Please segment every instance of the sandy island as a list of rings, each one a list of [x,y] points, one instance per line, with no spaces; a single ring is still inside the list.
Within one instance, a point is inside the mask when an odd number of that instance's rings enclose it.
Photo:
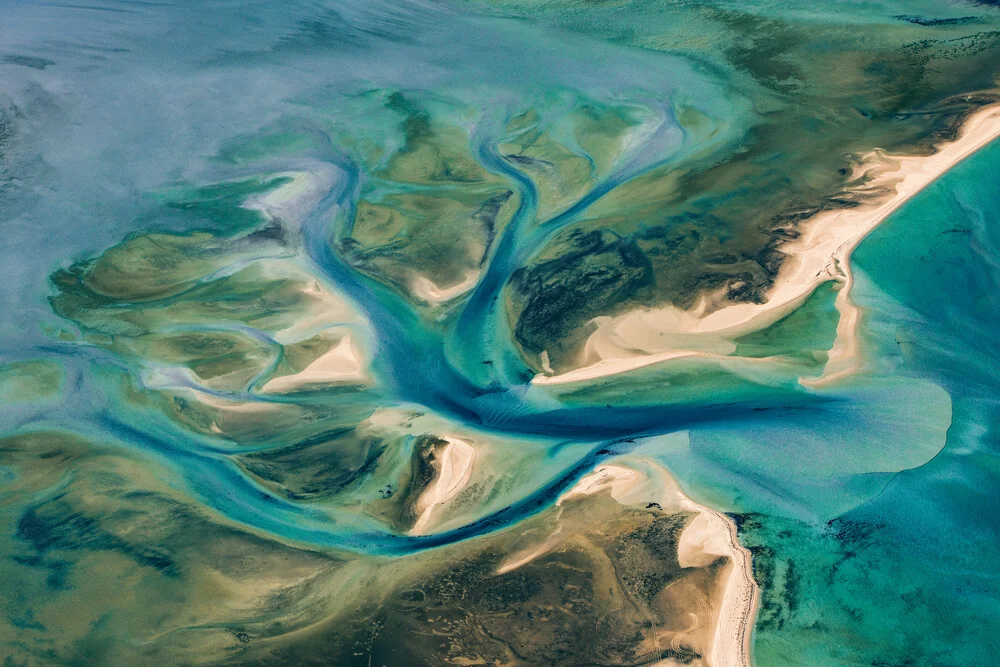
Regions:
[[[1000,104],[987,105],[969,114],[953,141],[939,145],[935,153],[928,156],[889,156],[877,149],[864,157],[853,175],[864,183],[849,192],[861,202],[856,207],[821,212],[800,226],[800,236],[780,249],[788,255],[764,304],[731,304],[712,311],[709,298],[703,298],[696,308],[686,311],[670,306],[658,309],[642,309],[614,317],[598,317],[592,322],[598,327],[585,344],[582,358],[586,360],[584,367],[559,374],[534,376],[533,384],[558,384],[596,379],[677,358],[726,356],[733,350],[725,347],[734,338],[766,328],[802,305],[819,285],[834,280],[843,284],[834,302],[840,315],[836,339],[821,377],[800,379],[805,386],[821,386],[856,371],[859,363],[858,325],[861,313],[849,298],[853,280],[848,259],[861,240],[899,207],[960,162],[1000,136]]]
[[[441,450],[436,475],[432,483],[417,501],[416,510],[418,517],[409,533],[416,535],[423,534],[435,509],[454,498],[468,483],[471,477],[476,456],[475,448],[467,442],[458,438],[446,435],[441,437],[449,443]]]
[[[555,505],[560,506],[568,499],[608,491],[613,499],[624,505],[638,505],[646,507],[651,499],[655,499],[663,512],[689,512],[698,514],[684,529],[678,542],[678,562],[681,567],[705,567],[721,557],[727,558],[732,565],[719,607],[708,664],[714,667],[748,667],[751,663],[751,641],[759,600],[759,589],[753,577],[752,557],[749,551],[739,543],[735,524],[727,515],[696,503],[682,493],[674,479],[665,468],[649,460],[639,459],[623,464],[602,464],[561,495]],[[514,554],[498,569],[497,574],[509,572],[558,547],[563,541],[558,530],[540,545],[528,551]]]

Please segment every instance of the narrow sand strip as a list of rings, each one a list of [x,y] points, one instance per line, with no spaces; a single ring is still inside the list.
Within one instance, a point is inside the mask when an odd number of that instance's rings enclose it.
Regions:
[[[554,385],[578,382],[622,373],[676,358],[698,356],[705,356],[705,353],[686,350],[677,350],[630,357],[612,358],[605,358],[593,364],[574,370],[552,375],[537,375],[531,380],[532,384],[541,385]]]
[[[819,215],[811,221],[808,230],[813,237],[825,235],[840,239],[841,243],[831,255],[832,261],[839,270],[839,279],[843,284],[835,303],[840,316],[836,340],[823,373],[819,378],[805,378],[799,381],[808,386],[821,386],[855,371],[860,363],[860,348],[857,334],[861,311],[850,301],[850,291],[853,284],[850,257],[856,247],[874,228],[912,198],[952,168],[1000,136],[1000,105],[989,105],[970,115],[954,141],[940,146],[934,155],[923,157],[890,157],[877,150],[868,156],[863,165],[873,177],[868,187],[872,189],[891,187],[893,195],[876,205],[862,206],[846,211],[833,211]]]
[[[711,667],[748,667],[751,663],[753,629],[759,602],[759,589],[753,577],[752,554],[739,543],[735,523],[725,514],[700,505],[683,496],[684,503],[689,510],[702,512],[683,532],[678,547],[678,562],[683,567],[695,567],[707,565],[720,556],[728,558],[732,564],[732,570],[726,583],[709,660]]]
[[[425,491],[418,500],[416,509],[420,514],[409,533],[420,536],[430,520],[435,508],[453,499],[468,483],[471,477],[476,454],[475,448],[465,441],[452,436],[441,436],[449,443],[443,449],[440,455],[440,466],[432,486]]]
[[[863,202],[854,208],[822,212],[801,226],[799,238],[781,248],[788,255],[765,304],[734,304],[711,310],[708,298],[688,312],[672,307],[637,310],[617,317],[594,319],[598,329],[588,340],[583,358],[592,360],[584,367],[561,374],[535,377],[532,382],[538,384],[582,381],[604,377],[675,358],[721,354],[691,339],[692,335],[704,336],[709,347],[718,347],[720,339],[730,339],[768,327],[803,304],[818,286],[833,279],[844,283],[835,302],[841,317],[836,339],[824,373],[819,378],[802,380],[803,384],[817,386],[847,375],[857,368],[859,351],[856,332],[861,313],[850,301],[851,278],[849,256],[865,236],[903,204],[963,160],[1000,136],[1000,105],[994,104],[978,109],[967,117],[954,141],[940,145],[932,156],[888,156],[877,150],[865,157],[854,175],[865,179],[864,184],[850,191]]]

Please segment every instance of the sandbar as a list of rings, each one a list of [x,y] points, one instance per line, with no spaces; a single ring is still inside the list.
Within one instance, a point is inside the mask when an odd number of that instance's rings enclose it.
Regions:
[[[418,298],[430,304],[439,304],[450,300],[466,292],[474,287],[479,278],[480,272],[476,270],[471,270],[466,273],[462,281],[448,287],[440,287],[424,275],[416,275],[411,282],[410,289],[412,294]]]
[[[415,535],[421,535],[430,521],[434,509],[452,499],[468,484],[471,477],[476,456],[476,449],[467,442],[452,436],[442,436],[448,443],[440,453],[440,465],[432,484],[418,499],[416,509],[419,515],[410,532]]]

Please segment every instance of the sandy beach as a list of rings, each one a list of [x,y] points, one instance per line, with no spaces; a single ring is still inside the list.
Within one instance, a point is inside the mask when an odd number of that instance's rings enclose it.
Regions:
[[[418,518],[409,533],[416,535],[424,534],[426,529],[436,508],[454,498],[468,483],[471,477],[476,456],[475,448],[467,442],[452,436],[442,436],[448,443],[440,453],[440,463],[432,485],[422,494],[417,503]]]
[[[806,386],[820,386],[852,373],[859,365],[859,348],[856,333],[861,314],[849,298],[853,280],[849,260],[854,248],[882,221],[947,171],[1000,136],[1000,104],[990,104],[968,115],[954,141],[938,145],[936,152],[928,156],[890,156],[877,149],[862,158],[852,177],[862,182],[848,193],[860,202],[856,207],[821,212],[800,226],[800,236],[780,249],[788,255],[765,304],[721,304],[705,296],[695,308],[685,311],[672,306],[656,309],[641,309],[615,317],[595,318],[596,329],[584,347],[581,367],[561,374],[535,376],[533,384],[555,384],[596,379],[677,358],[726,355],[725,342],[771,325],[802,305],[819,285],[834,280],[842,284],[835,303],[840,315],[837,337],[821,377],[801,379]]]
[[[685,567],[702,566],[721,556],[729,558],[733,565],[726,583],[709,661],[712,667],[747,667],[751,664],[753,627],[759,603],[759,588],[753,577],[752,554],[739,543],[735,524],[727,515],[695,503],[682,495],[684,508],[701,513],[682,533],[678,551],[678,562]]]

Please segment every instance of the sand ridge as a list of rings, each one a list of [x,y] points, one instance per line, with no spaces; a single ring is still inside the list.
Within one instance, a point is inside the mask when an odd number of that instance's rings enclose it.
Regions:
[[[362,355],[351,334],[345,334],[337,344],[314,360],[298,373],[271,378],[261,389],[261,393],[283,393],[293,391],[305,386],[365,381],[367,377]]]
[[[479,280],[480,272],[476,270],[468,270],[462,281],[447,287],[440,287],[426,276],[420,275],[415,276],[411,282],[410,287],[411,293],[422,301],[435,305],[448,301],[470,290]]]

